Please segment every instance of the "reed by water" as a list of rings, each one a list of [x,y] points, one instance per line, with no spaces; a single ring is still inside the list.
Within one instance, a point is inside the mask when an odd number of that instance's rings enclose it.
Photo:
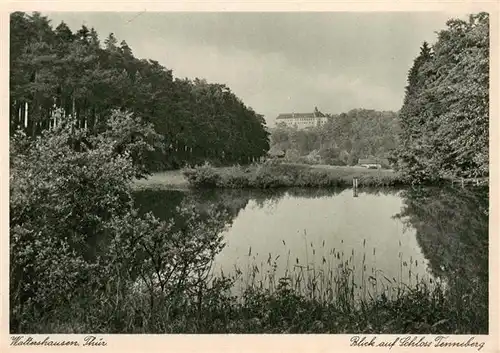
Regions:
[[[376,257],[376,249],[366,249],[362,255],[333,249],[329,249],[318,264],[306,256],[306,264],[288,254],[285,267],[279,270],[278,261],[280,257],[269,254],[266,261],[257,262],[249,247],[246,266],[236,267],[228,274],[212,268],[209,276],[195,283],[191,291],[166,291],[141,285],[140,281],[120,292],[120,306],[103,303],[96,303],[84,312],[75,307],[68,316],[66,322],[36,323],[38,329],[42,326],[45,332],[196,333],[358,333],[469,334],[488,333],[487,307],[474,299],[479,291],[487,291],[487,287],[477,284],[466,286],[461,285],[460,280],[452,277],[436,281],[431,277],[421,278],[411,273],[418,263],[404,260],[400,255],[400,273],[398,278],[389,278],[377,269],[366,266],[368,256]],[[314,260],[317,249],[311,244],[306,244],[307,252]],[[355,255],[364,256],[360,264],[353,261]],[[402,276],[407,275],[413,282],[405,283]]]

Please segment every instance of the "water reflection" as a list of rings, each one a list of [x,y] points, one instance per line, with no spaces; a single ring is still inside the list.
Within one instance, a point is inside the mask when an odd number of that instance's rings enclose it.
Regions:
[[[395,190],[383,192],[379,190],[360,191],[355,199],[351,190],[314,190],[295,190],[262,197],[254,196],[233,222],[232,226],[225,232],[226,248],[215,258],[215,268],[229,274],[237,268],[241,271],[241,288],[245,288],[249,280],[268,286],[273,284],[272,278],[287,276],[302,277],[305,287],[311,278],[319,278],[316,282],[325,287],[335,282],[323,276],[337,277],[345,267],[353,271],[350,277],[357,290],[356,295],[375,295],[384,290],[389,290],[396,284],[405,284],[411,286],[422,280],[431,279],[427,269],[427,261],[423,255],[415,237],[415,230],[392,216],[402,208],[402,199]]]
[[[455,299],[457,313],[465,313],[474,317],[468,317],[470,322],[475,322],[478,327],[488,327],[488,250],[489,236],[488,231],[489,209],[489,196],[488,189],[483,187],[468,188],[425,188],[405,190],[401,195],[405,205],[397,217],[416,230],[416,237],[425,257],[429,260],[429,268],[433,275],[446,281],[451,299]],[[464,310],[469,308],[474,308],[474,310]]]
[[[250,200],[249,196],[237,191],[233,192],[230,191],[222,193],[211,190],[206,190],[202,192],[192,193],[184,191],[172,190],[142,190],[134,193],[135,204],[141,214],[151,212],[157,217],[166,221],[173,220],[176,228],[181,228],[185,226],[185,221],[178,210],[184,207],[194,207],[201,216],[208,217],[208,210],[219,211],[219,225],[231,225],[232,221],[238,216],[239,211],[245,207]]]
[[[352,270],[350,277],[359,296],[380,294],[396,283],[412,287],[419,281],[441,280],[447,283],[449,291],[458,297],[464,294],[472,297],[478,292],[487,314],[479,313],[477,320],[487,318],[488,250],[488,192],[482,189],[423,188],[419,189],[361,189],[354,195],[352,189],[323,190],[319,189],[259,190],[242,190],[189,192],[158,190],[140,191],[135,198],[142,212],[152,211],[157,216],[164,219],[174,218],[179,227],[183,225],[175,209],[184,205],[194,205],[202,214],[211,208],[225,211],[219,222],[229,226],[224,233],[226,246],[214,260],[214,269],[227,274],[238,273],[242,289],[250,280],[271,287],[274,278],[293,275],[302,277],[305,286],[309,278],[320,279],[318,283],[333,284],[325,277],[338,275],[345,268]],[[318,288],[319,292],[326,292],[326,288]]]

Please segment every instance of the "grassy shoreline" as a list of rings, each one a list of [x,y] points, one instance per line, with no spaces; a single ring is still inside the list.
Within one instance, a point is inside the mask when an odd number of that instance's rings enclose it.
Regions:
[[[120,293],[120,306],[110,306],[104,301],[95,301],[90,307],[82,307],[76,301],[67,309],[68,313],[58,317],[47,316],[28,327],[28,332],[65,333],[199,333],[263,333],[274,334],[278,333],[381,334],[482,334],[488,333],[488,320],[487,309],[475,296],[484,289],[451,285],[454,290],[422,281],[411,288],[395,282],[387,282],[389,293],[373,296],[355,297],[355,287],[368,286],[370,282],[354,283],[352,275],[353,268],[346,263],[323,277],[315,276],[304,277],[302,269],[294,266],[287,277],[276,278],[271,265],[263,280],[255,280],[256,269],[242,281],[243,290],[240,296],[231,292],[239,278],[237,273],[230,276],[215,275],[208,281],[204,281],[188,292],[167,289],[161,290],[157,287],[129,287]],[[314,294],[319,288],[323,288],[319,296]],[[466,298],[467,304],[461,301]]]
[[[137,191],[147,189],[155,189],[178,190],[188,190],[190,186],[187,178],[183,175],[182,170],[173,170],[169,171],[157,172],[151,174],[147,179],[134,179],[131,185],[133,189]]]
[[[185,191],[191,188],[259,189],[298,188],[318,188],[337,187],[348,188],[352,187],[353,179],[358,178],[358,188],[375,187],[404,187],[412,185],[411,181],[404,177],[400,173],[386,169],[369,169],[362,167],[321,165],[312,165],[293,163],[280,163],[272,163],[256,164],[248,166],[216,167],[207,164],[200,166],[152,173],[147,179],[133,180],[132,185],[133,190],[160,189]],[[480,186],[488,185],[489,181],[488,177],[463,179],[457,178],[450,178],[437,181],[428,186],[437,186],[443,184],[448,184]]]
[[[358,179],[358,187],[379,187],[408,185],[409,181],[404,178],[398,173],[391,170],[375,169],[369,169],[361,167],[350,167],[298,164],[275,162],[262,163],[249,166],[236,166],[225,168],[215,168],[207,164],[193,168],[187,168],[182,171],[190,186],[197,188],[254,188],[265,189],[272,188],[305,187],[315,188],[328,187],[351,187],[354,178]]]

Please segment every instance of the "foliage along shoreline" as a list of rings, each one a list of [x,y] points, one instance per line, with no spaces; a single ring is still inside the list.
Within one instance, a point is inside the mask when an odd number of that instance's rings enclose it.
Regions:
[[[415,185],[415,181],[401,173],[390,170],[379,169],[375,170],[361,167],[321,166],[289,163],[273,160],[267,162],[248,166],[236,166],[225,168],[217,168],[207,164],[191,168],[186,168],[181,171],[192,188],[219,188],[238,189],[253,188],[258,189],[281,188],[318,188],[341,187],[353,187],[353,179],[357,180],[357,187],[361,188],[370,187],[398,187]],[[434,186],[447,184],[480,185],[488,185],[488,178],[460,179],[435,179],[418,183],[419,185]]]
[[[307,187],[315,188],[352,186],[353,178],[357,178],[360,187],[369,186],[397,186],[404,185],[405,181],[396,173],[386,170],[373,170],[361,168],[343,167],[318,167],[301,164],[283,163],[279,161],[269,161],[269,162],[247,166],[235,166],[228,168],[215,168],[208,164],[192,168],[184,168],[183,173],[192,187],[200,188],[259,188],[263,189],[274,188]]]

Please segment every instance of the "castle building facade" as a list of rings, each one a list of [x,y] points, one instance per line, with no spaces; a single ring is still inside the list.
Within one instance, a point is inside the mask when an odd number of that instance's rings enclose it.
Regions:
[[[313,112],[309,113],[287,113],[279,114],[276,120],[276,125],[284,124],[285,126],[292,127],[296,127],[300,129],[318,126],[322,125],[328,121],[328,117],[324,114],[320,112],[316,107]]]

